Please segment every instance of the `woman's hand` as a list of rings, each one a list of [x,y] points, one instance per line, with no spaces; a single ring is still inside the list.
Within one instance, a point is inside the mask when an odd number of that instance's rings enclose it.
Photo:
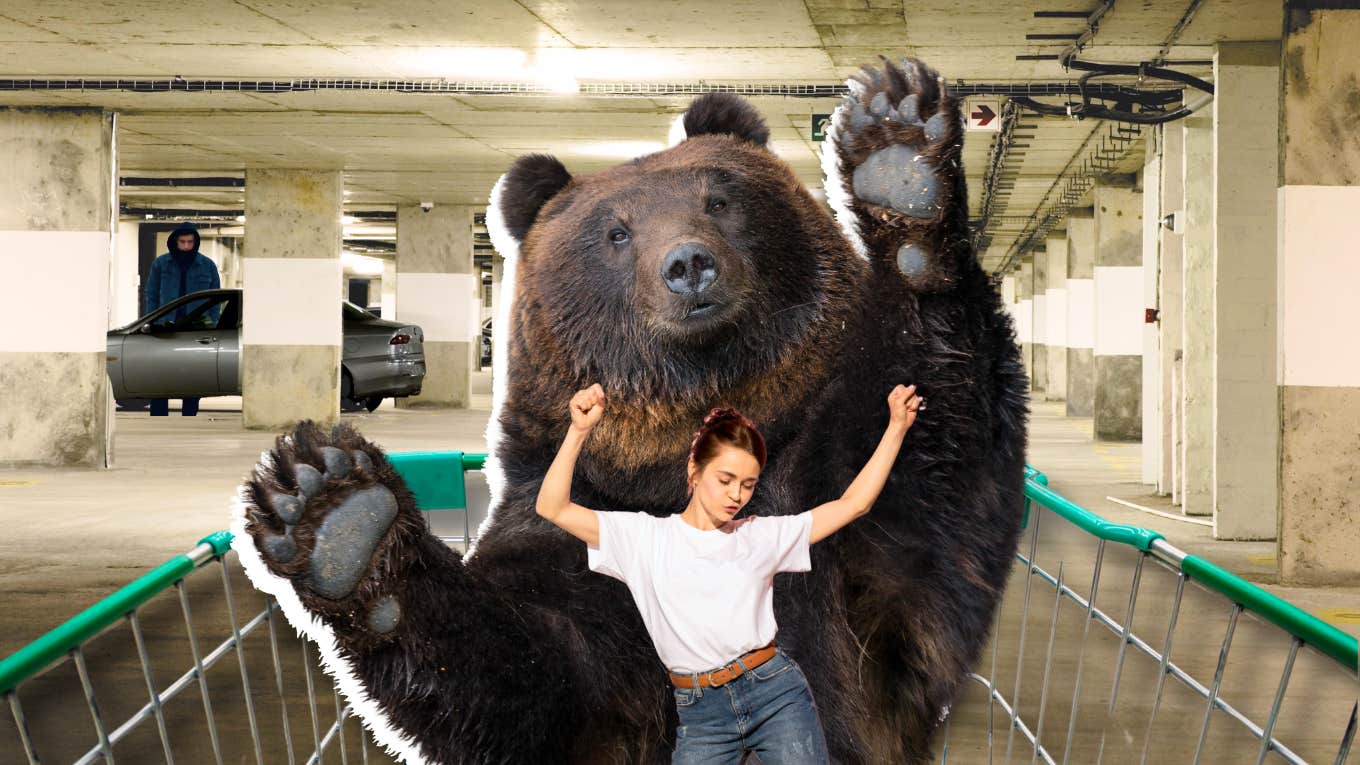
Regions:
[[[915,394],[916,385],[906,386],[898,384],[890,393],[887,400],[890,412],[890,423],[903,426],[904,430],[910,429],[916,418],[918,410],[922,408],[925,400]]]
[[[572,421],[571,428],[585,435],[591,432],[601,419],[605,408],[605,395],[601,386],[597,383],[585,389],[579,391],[572,397],[569,406]]]

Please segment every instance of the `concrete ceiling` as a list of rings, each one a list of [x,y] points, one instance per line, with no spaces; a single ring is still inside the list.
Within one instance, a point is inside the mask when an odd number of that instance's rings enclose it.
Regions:
[[[1025,0],[1000,6],[983,0],[717,0],[641,3],[630,0],[399,0],[367,4],[287,0],[191,0],[169,6],[149,1],[10,0],[0,8],[0,79],[32,80],[138,78],[164,81],[325,79],[329,88],[302,92],[141,92],[83,89],[35,90],[19,82],[0,92],[0,105],[97,105],[118,110],[121,175],[239,175],[248,167],[336,168],[345,171],[348,204],[356,210],[423,200],[483,205],[493,182],[516,156],[534,151],[557,154],[574,173],[589,172],[663,146],[667,129],[691,98],[654,85],[774,87],[834,85],[879,54],[920,56],[956,84],[1060,83],[1074,79],[1055,60],[1016,60],[1017,56],[1056,55],[1068,41],[1027,39],[1027,35],[1078,34],[1086,29],[1082,18],[1035,17],[1038,11],[1092,12],[1097,0]],[[1282,10],[1277,0],[1120,0],[1107,10],[1082,59],[1119,63],[1208,61],[1216,41],[1279,39]],[[1020,114],[991,203],[983,264],[993,268],[1054,202],[1112,124]],[[752,98],[772,127],[773,148],[812,186],[821,183],[816,144],[810,137],[811,114],[832,111],[837,99],[765,95]],[[129,189],[122,201],[139,206],[239,208],[242,189]],[[965,154],[972,213],[980,215],[994,132],[969,133]],[[1133,172],[1141,165],[1142,143],[1121,141],[1118,171]],[[397,92],[397,82],[438,82],[440,92]],[[336,80],[388,81],[384,89],[354,90]],[[1207,78],[1211,68],[1193,62],[1176,68]],[[607,85],[630,84],[629,95],[600,95]],[[1159,50],[1180,25],[1174,45]]]

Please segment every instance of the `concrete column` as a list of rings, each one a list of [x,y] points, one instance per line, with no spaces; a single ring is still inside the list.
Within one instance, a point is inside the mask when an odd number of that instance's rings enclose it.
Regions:
[[[1160,401],[1162,446],[1157,482],[1158,494],[1171,494],[1174,505],[1180,503],[1179,464],[1182,434],[1179,388],[1179,367],[1182,350],[1182,276],[1183,246],[1181,232],[1184,221],[1184,143],[1182,126],[1174,123],[1158,127],[1157,134],[1161,150],[1160,212],[1163,219],[1173,215],[1171,225],[1158,224],[1160,267],[1158,271],[1158,343],[1160,355]]]
[[[1048,236],[1046,243],[1046,327],[1045,336],[1047,349],[1046,356],[1047,367],[1045,397],[1048,401],[1060,401],[1066,398],[1067,375],[1066,371],[1067,359],[1067,237],[1063,234]]]
[[[1095,387],[1095,365],[1094,358],[1095,324],[1094,303],[1095,225],[1094,212],[1090,207],[1071,211],[1067,226],[1067,306],[1066,415],[1078,417],[1092,417],[1094,409]]]
[[[1157,323],[1149,320],[1144,310],[1141,333],[1142,347],[1141,438],[1140,448],[1142,483],[1151,486],[1157,485],[1163,443],[1161,435],[1160,346]],[[1146,141],[1145,162],[1138,185],[1141,190],[1142,219],[1141,226],[1142,306],[1156,310],[1158,297],[1159,250],[1160,240],[1158,229],[1161,213],[1160,187],[1163,164],[1155,132],[1149,131],[1151,137]]]
[[[110,292],[109,319],[108,326],[112,328],[124,326],[139,317],[139,239],[140,223],[135,221],[124,221],[117,224],[115,231],[114,261],[111,273],[112,282]]]
[[[381,280],[381,300],[380,305],[382,319],[396,321],[397,307],[396,285],[397,281],[397,268],[395,259],[383,261],[383,272]]]
[[[424,331],[424,350],[427,371],[420,395],[398,400],[398,406],[468,407],[470,400],[470,374],[475,367],[474,356],[479,314],[480,278],[473,270],[472,207],[437,205],[428,212],[413,205],[399,207],[397,221],[397,291],[399,298],[398,320],[419,325]]]
[[[1181,454],[1182,512],[1188,515],[1213,515],[1213,372],[1214,368],[1213,229],[1213,134],[1211,116],[1200,114],[1183,120],[1183,159],[1185,230],[1183,238],[1182,283],[1182,358],[1180,366],[1181,395],[1180,409],[1183,429]]]
[[[1129,186],[1099,185],[1095,188],[1095,363],[1094,431],[1096,438],[1110,440],[1139,440],[1142,430],[1142,361],[1143,303],[1141,195],[1129,182]]]
[[[1279,400],[1281,408],[1278,556],[1281,582],[1303,584],[1354,583],[1360,576],[1360,528],[1354,513],[1360,506],[1360,480],[1355,479],[1360,452],[1360,355],[1356,354],[1355,327],[1360,324],[1360,303],[1352,293],[1360,278],[1360,262],[1355,243],[1360,240],[1360,142],[1350,125],[1355,119],[1355,53],[1350,41],[1360,39],[1360,10],[1308,10],[1286,2],[1280,131],[1280,187],[1277,195]]]
[[[338,419],[342,332],[340,303],[342,295],[341,236],[342,181],[340,172],[249,168],[246,173],[246,233],[244,238],[243,319],[240,360],[243,397],[243,422],[247,428],[281,430],[305,418],[329,425]]]
[[[1033,274],[1032,319],[1032,357],[1033,373],[1031,377],[1031,390],[1044,391],[1048,388],[1047,303],[1048,265],[1047,252],[1037,249],[1032,255]]]
[[[105,361],[116,182],[112,114],[96,109],[0,108],[0,271],[17,279],[22,289],[6,291],[6,300],[0,302],[0,441],[0,465],[34,464],[103,467],[108,465],[113,427]]]
[[[1214,414],[1214,534],[1221,539],[1275,539],[1279,427],[1275,368],[1276,346],[1276,184],[1278,177],[1278,100],[1260,96],[1279,86],[1280,44],[1271,42],[1219,42],[1215,51],[1214,152],[1214,327],[1215,331]]]
[[[1032,387],[1034,378],[1033,322],[1034,265],[1032,256],[1027,256],[1022,259],[1017,275],[1017,305],[1016,322],[1017,336],[1021,349],[1022,362]]]

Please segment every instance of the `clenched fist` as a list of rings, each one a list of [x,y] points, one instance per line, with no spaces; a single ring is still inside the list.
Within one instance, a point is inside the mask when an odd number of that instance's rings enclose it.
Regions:
[[[910,429],[916,418],[918,410],[924,406],[924,399],[916,395],[916,385],[905,386],[898,384],[890,393],[887,399],[890,412],[890,423],[904,425],[906,429]]]
[[[599,422],[604,412],[606,400],[602,387],[597,383],[579,391],[571,399],[569,406],[573,429],[583,433],[589,433]]]

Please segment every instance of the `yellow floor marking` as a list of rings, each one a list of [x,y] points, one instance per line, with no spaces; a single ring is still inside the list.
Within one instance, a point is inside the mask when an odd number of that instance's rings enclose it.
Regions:
[[[1258,565],[1269,566],[1277,565],[1277,557],[1273,554],[1265,554],[1263,555],[1248,555],[1247,560],[1251,563]]]
[[[40,482],[36,480],[0,480],[0,487],[34,485]]]
[[[1352,608],[1324,608],[1316,610],[1316,614],[1325,621],[1335,624],[1360,624],[1360,609]]]

